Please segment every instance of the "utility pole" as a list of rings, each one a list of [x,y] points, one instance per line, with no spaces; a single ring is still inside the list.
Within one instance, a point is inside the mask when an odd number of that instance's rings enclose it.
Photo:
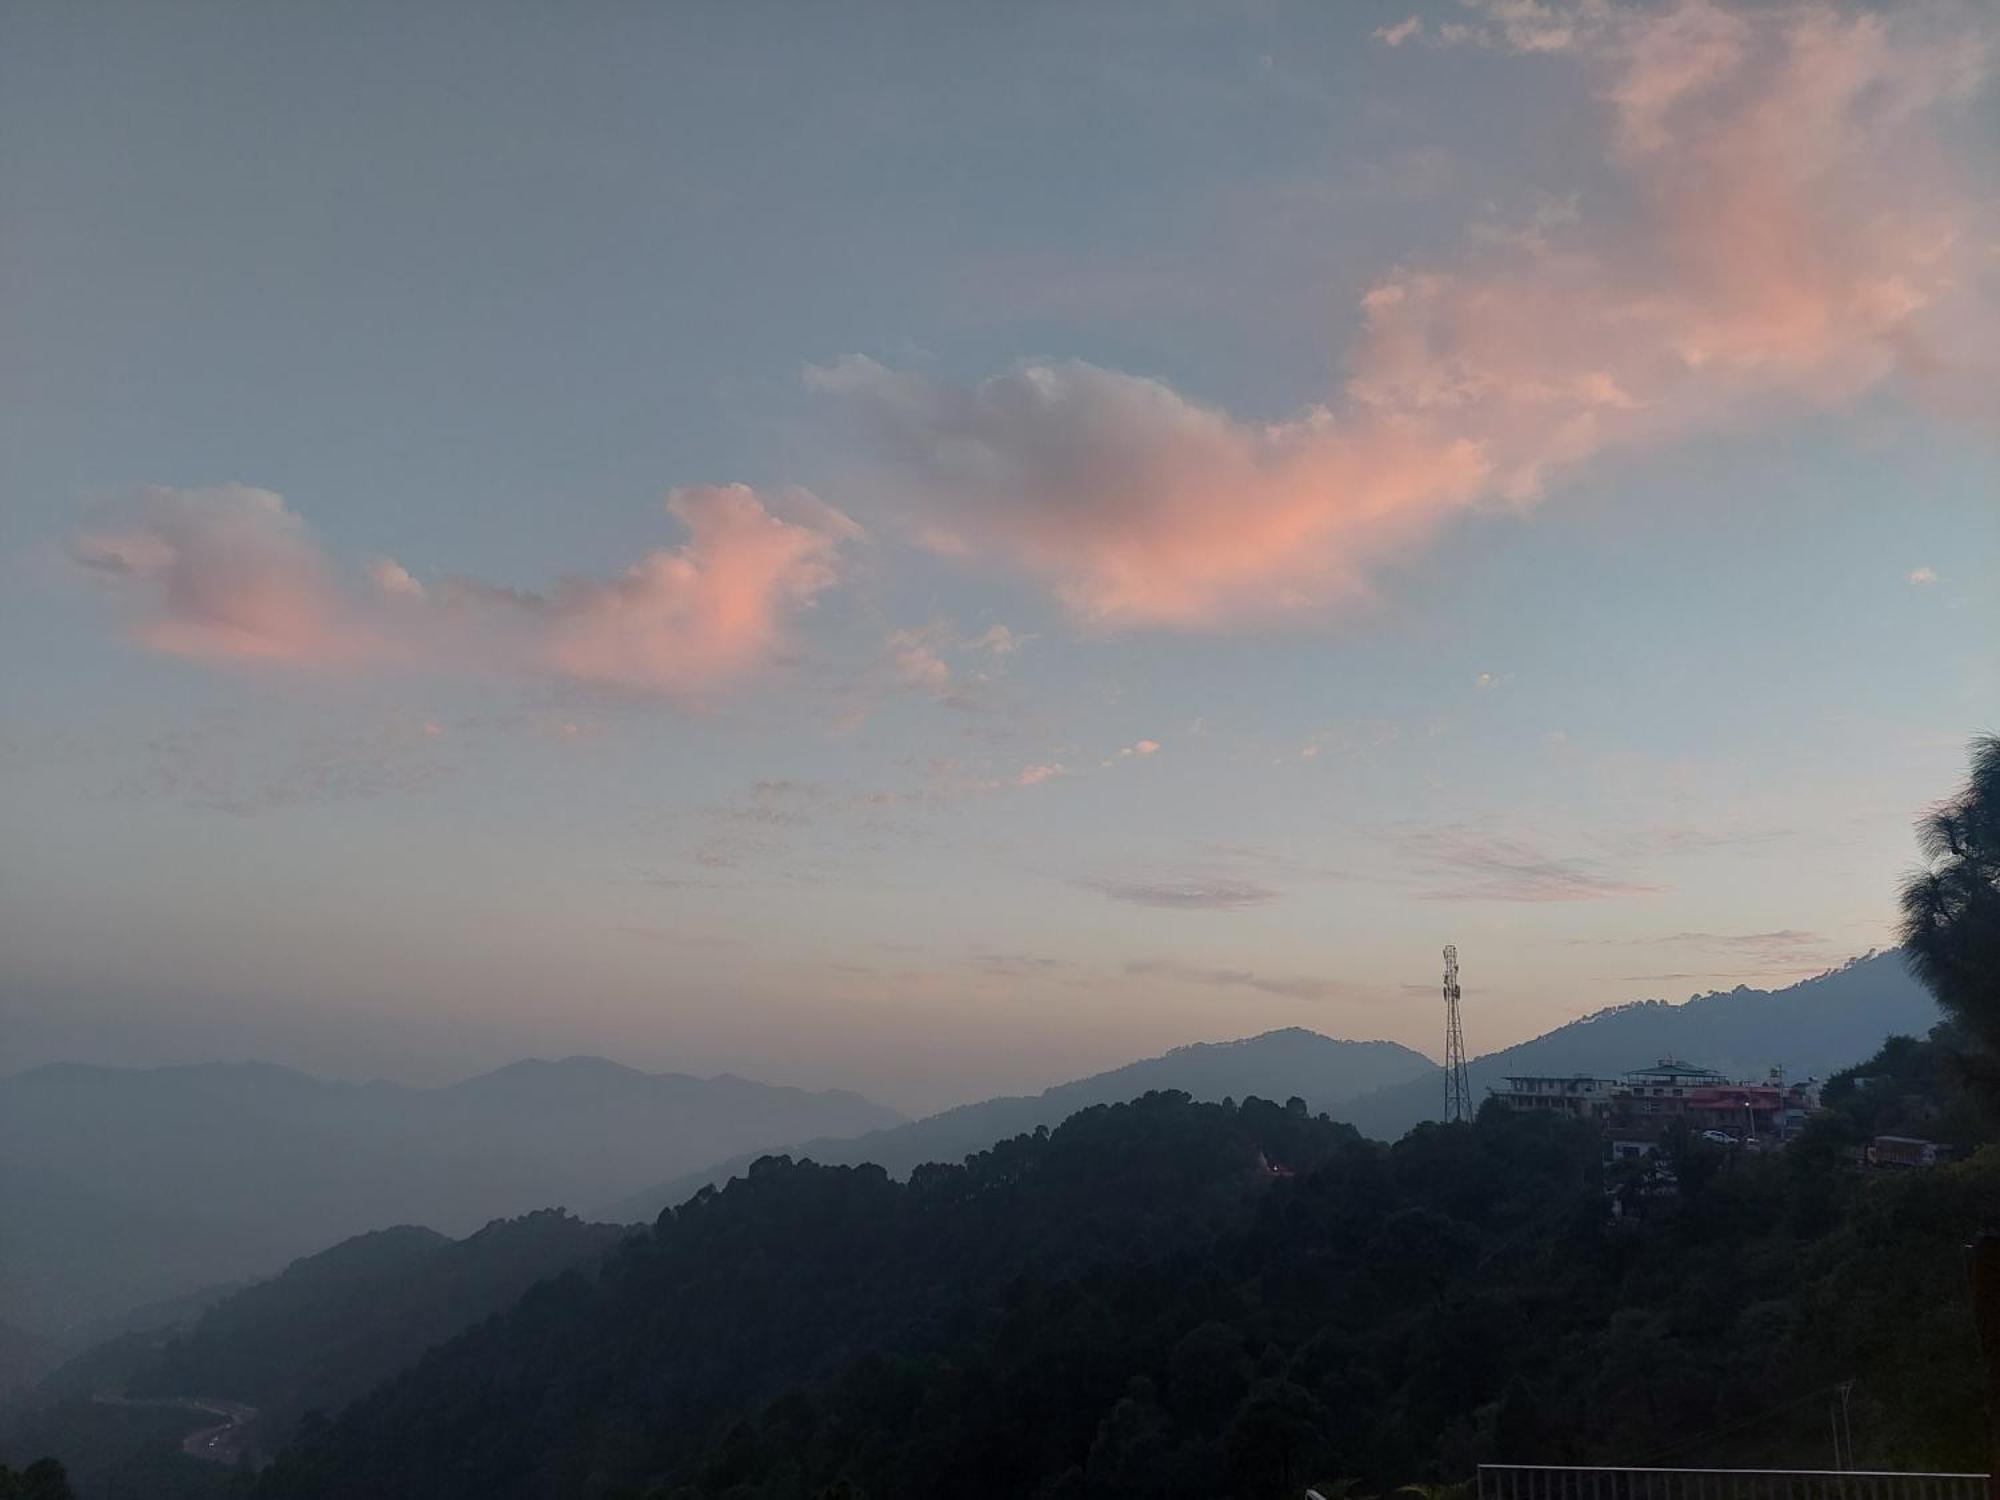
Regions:
[[[2000,1235],[1986,1230],[1967,1246],[1967,1261],[1975,1327],[1987,1372],[1987,1419],[1989,1446],[1989,1471],[1986,1491],[1990,1500],[2000,1500]]]
[[[1835,1470],[1845,1472],[1855,1468],[1855,1461],[1849,1413],[1849,1404],[1854,1381],[1850,1378],[1834,1387],[1829,1407]]]
[[[1445,1119],[1447,1123],[1469,1122],[1473,1114],[1460,1021],[1460,991],[1458,957],[1455,945],[1446,945],[1443,950],[1444,965],[1443,994],[1446,1013],[1446,1096]]]

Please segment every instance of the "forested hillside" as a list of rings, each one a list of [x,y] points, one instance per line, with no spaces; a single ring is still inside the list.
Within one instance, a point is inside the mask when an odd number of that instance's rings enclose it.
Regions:
[[[511,1306],[534,1284],[573,1269],[594,1268],[627,1232],[549,1210],[495,1223],[458,1242],[419,1226],[405,1226],[363,1235],[292,1264],[278,1276],[230,1295],[174,1334],[134,1334],[109,1342],[56,1371],[0,1421],[0,1451],[30,1457],[51,1452],[68,1462],[85,1497],[151,1490],[168,1482],[191,1485],[217,1477],[211,1466],[176,1461],[169,1438],[215,1419],[166,1406],[174,1398],[220,1399],[257,1410],[244,1435],[249,1451],[269,1453],[289,1439],[299,1418],[308,1411],[334,1412],[456,1334]]]
[[[615,1226],[587,1224],[554,1209],[492,1224],[459,1242],[412,1226],[363,1236],[291,1265],[281,1276],[228,1298],[175,1338],[127,1385],[130,1395],[216,1395],[256,1406],[268,1437],[280,1441],[305,1410],[334,1411],[461,1330],[509,1306],[534,1283],[575,1268],[593,1267],[623,1236]]]
[[[1309,1109],[1344,1117],[1343,1107],[1359,1094],[1436,1071],[1430,1058],[1393,1042],[1338,1040],[1296,1026],[1233,1041],[1194,1044],[1026,1096],[1006,1096],[957,1107],[923,1119],[846,1138],[820,1138],[789,1149],[789,1154],[827,1165],[875,1164],[900,1177],[925,1162],[955,1162],[1016,1135],[1053,1127],[1083,1108],[1134,1099],[1149,1091],[1172,1090],[1212,1103],[1227,1098],[1303,1098]],[[597,1216],[614,1221],[650,1221],[663,1209],[680,1204],[704,1186],[721,1184],[746,1171],[761,1153],[751,1152],[676,1178],[601,1211]]]
[[[599,1278],[571,1276],[533,1290],[511,1313],[448,1344],[285,1454],[257,1487],[264,1500],[362,1497],[693,1496],[1295,1496],[1304,1483],[1350,1476],[1369,1488],[1464,1477],[1479,1459],[1818,1465],[1832,1390],[1851,1380],[1855,1456],[1865,1467],[1968,1468],[1981,1460],[1980,1388],[1959,1248],[1970,1230],[2000,1215],[2000,1154],[1900,1179],[1855,1170],[1845,1146],[1876,1121],[1851,1111],[1889,1094],[1848,1086],[1844,1105],[1789,1153],[1760,1158],[1681,1143],[1674,1200],[1607,1178],[1594,1131],[1487,1109],[1474,1126],[1425,1126],[1388,1148],[1292,1104],[1200,1104],[1170,1093],[1081,1113],[1056,1131],[1015,1138],[959,1167],[923,1167],[905,1186],[879,1171],[766,1161],[747,1177],[698,1197],[616,1252]],[[1918,1077],[1924,1046],[1902,1044],[1877,1070]],[[1956,1096],[1941,1107],[1976,1136],[1986,1127]]]

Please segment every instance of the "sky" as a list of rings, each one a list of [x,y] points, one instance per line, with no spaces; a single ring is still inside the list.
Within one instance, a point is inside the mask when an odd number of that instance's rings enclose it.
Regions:
[[[1614,1002],[1791,982],[1890,941],[1913,818],[1962,779],[1968,737],[2000,723],[2000,142],[1994,13],[1974,4],[1220,1],[1204,5],[12,5],[0,29],[0,1067],[263,1058],[331,1076],[441,1082],[527,1055],[603,1054],[639,1066],[858,1090],[912,1112],[1059,1081],[1178,1045],[1290,1026],[1441,1051],[1440,947],[1462,952],[1467,1046],[1492,1051]]]

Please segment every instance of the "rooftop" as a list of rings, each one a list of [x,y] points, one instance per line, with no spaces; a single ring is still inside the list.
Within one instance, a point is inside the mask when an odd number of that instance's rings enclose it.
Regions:
[[[1630,1070],[1624,1075],[1628,1080],[1656,1082],[1693,1082],[1718,1084],[1727,1082],[1723,1075],[1715,1070],[1667,1057],[1652,1066]]]

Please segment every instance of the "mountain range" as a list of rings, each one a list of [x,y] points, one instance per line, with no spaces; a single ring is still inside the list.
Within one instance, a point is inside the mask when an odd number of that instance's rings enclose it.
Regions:
[[[1379,1139],[1392,1140],[1443,1111],[1444,1072],[1432,1059],[1395,1043],[1345,1041],[1290,1027],[1234,1042],[1197,1044],[1028,1096],[997,1098],[851,1138],[811,1140],[787,1149],[789,1154],[827,1165],[876,1164],[899,1178],[926,1161],[951,1163],[1014,1135],[1049,1126],[1090,1105],[1128,1100],[1150,1090],[1177,1090],[1206,1102],[1251,1095],[1279,1100],[1295,1096]],[[1511,1073],[1616,1075],[1673,1054],[1736,1077],[1760,1077],[1776,1066],[1793,1078],[1824,1077],[1873,1053],[1887,1034],[1924,1035],[1940,1019],[1934,999],[1909,973],[1898,952],[1865,955],[1827,973],[1773,992],[1740,986],[1680,1003],[1644,999],[1608,1008],[1528,1041],[1475,1059],[1467,1067],[1475,1102]],[[742,1175],[763,1152],[753,1150],[602,1207],[598,1216],[618,1223],[648,1220],[703,1188]]]
[[[1202,1100],[1294,1097],[1388,1140],[1440,1112],[1443,1074],[1429,1058],[1396,1043],[1341,1041],[1295,1027],[1233,1042],[1195,1044],[1027,1096],[987,1099],[913,1122],[854,1094],[777,1088],[736,1078],[645,1073],[594,1057],[524,1062],[441,1089],[327,1082],[272,1065],[224,1064],[141,1070],[55,1065],[0,1080],[0,1190],[11,1210],[0,1248],[0,1362],[11,1382],[83,1340],[87,1327],[138,1306],[257,1276],[357,1233],[410,1222],[463,1236],[492,1219],[565,1204],[604,1222],[638,1223],[778,1151],[832,1165],[872,1163],[901,1178],[923,1162],[955,1162],[998,1141],[1054,1125],[1085,1107],[1173,1089]],[[1511,1072],[1616,1074],[1671,1054],[1744,1077],[1782,1066],[1793,1077],[1824,1075],[1870,1054],[1887,1033],[1924,1033],[1938,1020],[1935,1004],[1894,953],[1872,955],[1780,991],[1739,988],[1674,1005],[1650,1000],[1615,1007],[1470,1063],[1475,1098]],[[1476,1028],[1478,995],[1466,1002]]]
[[[985,1500],[1248,1500],[1326,1490],[1443,1494],[1482,1463],[1610,1464],[1655,1454],[1703,1468],[1780,1468],[1822,1450],[1828,1393],[1855,1391],[1857,1466],[1961,1472],[1984,1460],[1983,1379],[1964,1281],[1966,1230],[2000,1212],[1992,1149],[1932,1172],[1860,1172],[1849,1161],[1879,1099],[1905,1092],[1927,1043],[1887,1046],[1862,1064],[1885,1088],[1844,1087],[1783,1158],[1684,1143],[1670,1201],[1605,1161],[1596,1130],[1553,1114],[1486,1111],[1468,1126],[1423,1126],[1387,1147],[1295,1103],[1209,1104],[1168,1092],[1079,1111],[1063,1123],[897,1181],[881,1170],[770,1158],[629,1234],[598,1272],[546,1283],[307,1431],[255,1481],[254,1500],[531,1500],[583,1495],[739,1500],[950,1495]],[[1939,1071],[1914,1107],[1972,1130],[1948,1136],[1963,1151],[1991,1137]]]
[[[1300,1028],[1287,1028],[1236,1041],[1194,1044],[1026,1096],[1005,1096],[955,1108],[915,1121],[843,1139],[819,1138],[788,1147],[789,1153],[826,1165],[874,1164],[901,1178],[925,1162],[954,1163],[1003,1139],[1055,1126],[1078,1111],[1096,1105],[1126,1101],[1156,1090],[1177,1090],[1205,1102],[1256,1095],[1268,1099],[1302,1098],[1312,1111],[1338,1110],[1358,1094],[1437,1071],[1433,1060],[1393,1042],[1337,1040]],[[648,1221],[702,1189],[742,1174],[764,1151],[747,1153],[668,1180],[644,1192],[606,1206],[597,1216],[616,1222]]]
[[[135,1397],[207,1394],[256,1407],[266,1442],[281,1442],[293,1422],[308,1409],[333,1412],[418,1358],[425,1350],[508,1308],[535,1283],[572,1269],[594,1267],[627,1233],[617,1226],[584,1223],[553,1209],[493,1223],[458,1241],[419,1226],[400,1226],[357,1237],[292,1264],[274,1278],[230,1295],[209,1309],[136,1368],[124,1388]]]
[[[306,1412],[331,1413],[419,1360],[426,1351],[512,1306],[535,1284],[571,1271],[589,1272],[631,1232],[615,1226],[586,1224],[557,1211],[542,1211],[491,1224],[460,1240],[411,1224],[366,1233],[294,1262],[276,1276],[221,1296],[174,1327],[131,1330],[73,1357],[0,1409],[0,1451],[63,1453],[79,1494],[178,1496],[199,1493],[210,1465],[172,1450],[179,1430],[210,1426],[219,1410],[238,1414],[229,1439],[231,1452],[256,1460],[287,1443]]]
[[[1873,1054],[1888,1034],[1925,1035],[1941,1018],[1934,998],[1909,972],[1899,950],[1865,955],[1827,973],[1772,992],[1744,987],[1694,997],[1682,1004],[1646,999],[1605,1009],[1523,1043],[1474,1058],[1466,1068],[1475,1103],[1510,1075],[1592,1075],[1611,1078],[1671,1056],[1709,1067],[1735,1079],[1760,1078],[1776,1067],[1793,1079],[1824,1078]],[[1440,1118],[1445,1093],[1444,1070],[1435,1067],[1422,1075],[1398,1080],[1348,1101],[1339,1116],[1375,1138],[1393,1141],[1423,1120]],[[1465,1001],[1471,1016],[1477,996]]]
[[[323,1081],[285,1068],[252,1063],[140,1069],[53,1065],[0,1080],[0,1194],[8,1206],[8,1231],[0,1237],[0,1321],[33,1336],[72,1341],[91,1320],[219,1283],[270,1274],[291,1260],[361,1232],[407,1222],[462,1236],[493,1219],[548,1207],[602,1203],[657,1179],[753,1148],[892,1125],[904,1117],[853,1093],[772,1087],[738,1078],[646,1073],[597,1058],[522,1062],[442,1089]]]
[[[1200,1043],[1031,1095],[983,1101],[921,1120],[865,1129],[891,1113],[855,1097],[637,1072],[595,1059],[524,1063],[442,1090],[327,1084],[282,1069],[251,1066],[148,1070],[50,1068],[0,1082],[0,1135],[9,1151],[32,1145],[34,1166],[0,1164],[11,1210],[0,1245],[13,1293],[31,1307],[47,1286],[102,1291],[108,1270],[126,1299],[138,1282],[185,1282],[174,1298],[47,1334],[0,1324],[0,1374],[24,1386],[92,1333],[112,1336],[16,1397],[0,1426],[9,1449],[95,1455],[88,1494],[121,1492],[115,1474],[193,1481],[204,1467],[171,1451],[193,1397],[259,1408],[247,1440],[269,1453],[311,1408],[331,1414],[364,1393],[408,1385],[423,1353],[515,1306],[511,1320],[570,1317],[604,1256],[639,1232],[542,1210],[456,1238],[385,1214],[387,1228],[346,1238],[249,1287],[219,1287],[256,1254],[315,1221],[425,1195],[437,1223],[497,1196],[616,1180],[686,1155],[720,1125],[771,1139],[757,1121],[831,1118],[860,1132],[812,1137],[790,1151],[818,1163],[802,1172],[761,1146],[615,1201],[599,1217],[706,1223],[715,1183],[749,1216],[723,1238],[750,1231],[762,1198],[853,1199],[837,1221],[906,1177],[923,1200],[970,1180],[937,1163],[969,1160],[991,1190],[1013,1195],[1066,1119],[1069,1138],[1103,1127],[1105,1107],[1140,1098],[1174,1118],[1172,1100],[1267,1100],[1232,1116],[1267,1138],[1255,1180],[1302,1170],[1298,1142],[1361,1138],[1315,1111],[1389,1139],[1439,1112],[1443,1072],[1425,1056],[1392,1043],[1341,1041],[1296,1028],[1225,1043]],[[1794,986],[1616,1006],[1470,1064],[1475,1095],[1512,1072],[1611,1076],[1670,1054],[1746,1077],[1773,1067],[1821,1077],[1873,1055],[1887,1034],[1927,1032],[1938,1012],[1895,954],[1871,955]],[[1120,1146],[1116,1179],[1098,1190],[1140,1193],[1113,1217],[1121,1235],[1161,1208],[1131,1176],[1166,1173],[1178,1147],[1147,1168]],[[319,1151],[317,1197],[273,1165],[298,1156],[303,1140]],[[769,1250],[713,1245],[714,1272],[751,1274]],[[73,1084],[94,1099],[95,1111],[51,1110],[37,1097]],[[1418,1131],[1396,1149],[1414,1159],[1442,1148],[1443,1134]],[[146,1172],[178,1177],[187,1213]],[[369,1166],[382,1172],[373,1197],[355,1191]],[[729,1299],[726,1278],[702,1296]]]

